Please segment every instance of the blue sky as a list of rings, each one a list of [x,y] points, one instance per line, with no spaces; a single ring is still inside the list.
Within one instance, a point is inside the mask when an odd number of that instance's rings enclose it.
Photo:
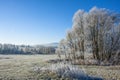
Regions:
[[[83,9],[86,11],[87,11],[93,7],[96,6],[99,8],[106,8],[116,12],[120,12],[120,0],[0,0],[0,43],[4,43],[21,44],[33,45],[38,44],[44,44],[54,42],[58,42],[63,38],[65,37],[66,31],[67,29],[71,28],[72,24],[72,18],[75,12],[79,9]]]

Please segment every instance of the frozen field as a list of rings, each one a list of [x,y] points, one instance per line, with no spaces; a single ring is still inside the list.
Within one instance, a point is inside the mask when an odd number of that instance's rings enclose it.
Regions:
[[[31,75],[32,77],[37,76],[31,71],[33,68],[34,67],[40,67],[48,65],[50,63],[45,62],[52,59],[58,59],[57,55],[0,55],[0,80],[17,80],[15,79],[20,80],[32,80],[30,79]],[[120,71],[120,66],[94,66],[80,65],[80,67],[84,68],[87,74],[94,76],[100,76],[106,79],[107,80],[111,79],[114,80],[112,79],[116,80],[120,80],[120,75],[119,77]]]

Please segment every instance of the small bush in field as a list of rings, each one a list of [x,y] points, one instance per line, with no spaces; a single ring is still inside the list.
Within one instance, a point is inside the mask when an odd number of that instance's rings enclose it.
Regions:
[[[44,74],[44,77],[48,77],[47,78],[49,77],[49,79],[57,79],[57,78],[61,79],[65,79],[66,80],[66,79],[71,80],[75,79],[80,80],[94,80],[92,79],[97,80],[101,80],[103,79],[95,78],[91,77],[86,74],[84,70],[79,68],[79,67],[72,65],[66,64],[60,63],[62,64],[54,64],[50,66],[46,67],[41,67],[43,68],[37,67],[35,67],[34,70],[36,73],[41,74],[42,74],[42,78]]]

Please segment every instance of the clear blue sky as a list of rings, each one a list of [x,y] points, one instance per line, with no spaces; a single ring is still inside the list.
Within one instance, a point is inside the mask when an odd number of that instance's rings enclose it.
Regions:
[[[83,9],[87,11],[93,7],[94,6],[96,6],[100,8],[105,8],[118,12],[120,12],[120,0],[0,0],[0,43],[4,43],[21,44],[28,44],[32,45],[39,44],[43,44],[48,43],[61,41],[60,40],[65,37],[66,31],[67,29],[71,28],[72,24],[72,18],[74,13],[79,9]]]

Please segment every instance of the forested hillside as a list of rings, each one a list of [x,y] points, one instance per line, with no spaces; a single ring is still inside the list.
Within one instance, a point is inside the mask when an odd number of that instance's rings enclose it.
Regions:
[[[40,45],[34,46],[24,45],[20,45],[6,44],[0,44],[0,54],[54,54],[55,52],[55,50],[56,46],[44,46]]]

